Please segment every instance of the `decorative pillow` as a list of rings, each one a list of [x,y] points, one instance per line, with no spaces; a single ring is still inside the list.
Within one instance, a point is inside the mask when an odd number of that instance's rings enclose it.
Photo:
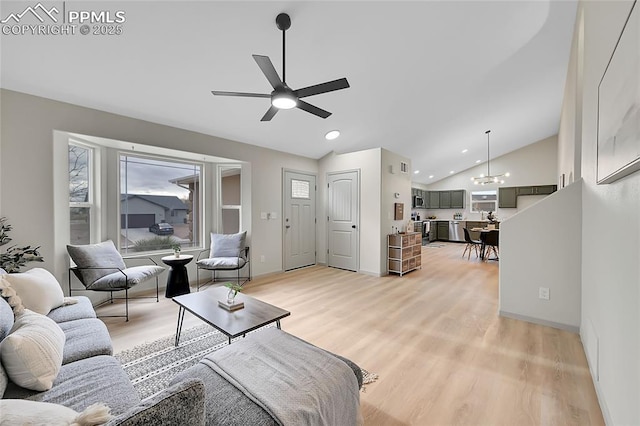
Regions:
[[[11,286],[16,292],[21,299],[24,307],[40,314],[46,315],[53,309],[64,305],[64,295],[61,286],[53,275],[47,270],[40,268],[35,268],[23,273],[15,273],[2,276]]]
[[[81,413],[79,413],[67,407],[57,404],[18,399],[9,399],[5,400],[0,400],[0,411],[2,414],[2,425],[18,425],[85,426],[102,425],[112,418],[109,407],[103,404],[94,404],[88,407]]]
[[[118,271],[118,269],[125,269],[126,265],[111,239],[101,243],[90,245],[67,245],[67,250],[72,260],[79,269],[77,273],[83,284],[87,287],[100,278]],[[116,269],[81,269],[84,268],[114,268]]]
[[[219,257],[245,257],[245,250],[246,231],[235,234],[219,234],[211,233],[211,239],[210,258]]]
[[[7,374],[12,381],[18,385],[25,388],[38,391],[50,390],[60,370],[62,364],[65,335],[58,325],[52,320],[45,316],[29,310],[25,310],[22,315],[17,317],[9,335],[0,344],[0,357]]]
[[[4,270],[5,269],[0,268],[0,275],[3,275],[8,273]]]
[[[15,290],[10,285],[8,281],[4,279],[4,277],[0,274],[0,296],[2,296],[12,310],[12,317],[10,322],[3,319],[2,321],[4,333],[0,339],[0,342],[13,326],[13,318],[18,315],[22,314],[24,310],[24,307],[20,298],[17,294]],[[5,329],[4,327],[9,327]]]

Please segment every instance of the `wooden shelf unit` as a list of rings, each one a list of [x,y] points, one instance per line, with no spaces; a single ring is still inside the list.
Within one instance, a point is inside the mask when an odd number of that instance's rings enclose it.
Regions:
[[[409,272],[421,267],[421,262],[422,238],[421,233],[413,232],[408,233],[394,234],[388,234],[388,269],[389,273],[396,273],[401,276]]]

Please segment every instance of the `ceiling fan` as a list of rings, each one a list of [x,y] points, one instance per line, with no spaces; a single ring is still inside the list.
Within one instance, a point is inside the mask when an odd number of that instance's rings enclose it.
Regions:
[[[282,56],[282,81],[279,77],[269,57],[260,55],[252,55],[254,59],[273,88],[274,90],[269,94],[219,91],[212,91],[212,95],[246,97],[271,98],[271,105],[260,121],[270,121],[280,109],[290,109],[296,107],[317,116],[325,119],[331,115],[331,113],[306,102],[300,99],[306,97],[343,89],[350,87],[346,78],[339,79],[295,90],[292,90],[286,83],[285,58],[285,31],[291,27],[291,20],[288,14],[284,13],[280,13],[276,18],[276,22],[277,26],[282,32],[283,55]]]

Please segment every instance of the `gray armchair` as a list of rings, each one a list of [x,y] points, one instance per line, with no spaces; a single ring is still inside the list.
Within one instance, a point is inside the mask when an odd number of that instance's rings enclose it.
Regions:
[[[122,257],[111,240],[107,241],[98,244],[86,245],[67,245],[67,250],[75,265],[69,268],[69,295],[78,291],[87,291],[109,292],[110,296],[109,302],[113,303],[113,292],[125,291],[125,315],[115,315],[115,317],[124,317],[129,320],[128,302],[130,298],[128,292],[130,288],[152,278],[156,279],[156,302],[159,301],[159,288],[158,277],[165,269],[150,258],[134,258],[151,261],[153,265],[147,265],[127,267]],[[83,289],[71,288],[72,272],[84,287]],[[138,298],[149,298],[149,296],[139,296]]]
[[[247,281],[251,281],[251,268],[249,254],[249,247],[245,245],[246,239],[246,231],[235,234],[211,234],[211,247],[200,252],[196,260],[197,290],[201,287],[199,275],[201,270],[212,271],[212,279],[204,284],[216,283],[216,271],[237,271],[236,277],[238,285],[242,285]],[[241,272],[246,266],[248,270],[248,277],[241,277]],[[207,252],[209,257],[204,257]]]

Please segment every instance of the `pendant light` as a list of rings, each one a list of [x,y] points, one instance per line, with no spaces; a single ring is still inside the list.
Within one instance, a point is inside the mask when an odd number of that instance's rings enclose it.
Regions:
[[[499,184],[497,183],[504,184],[505,182],[503,178],[510,175],[508,172],[503,174],[491,175],[490,170],[490,146],[489,135],[492,130],[488,130],[484,133],[487,135],[487,175],[482,174],[478,177],[472,177],[471,179],[476,185]]]

